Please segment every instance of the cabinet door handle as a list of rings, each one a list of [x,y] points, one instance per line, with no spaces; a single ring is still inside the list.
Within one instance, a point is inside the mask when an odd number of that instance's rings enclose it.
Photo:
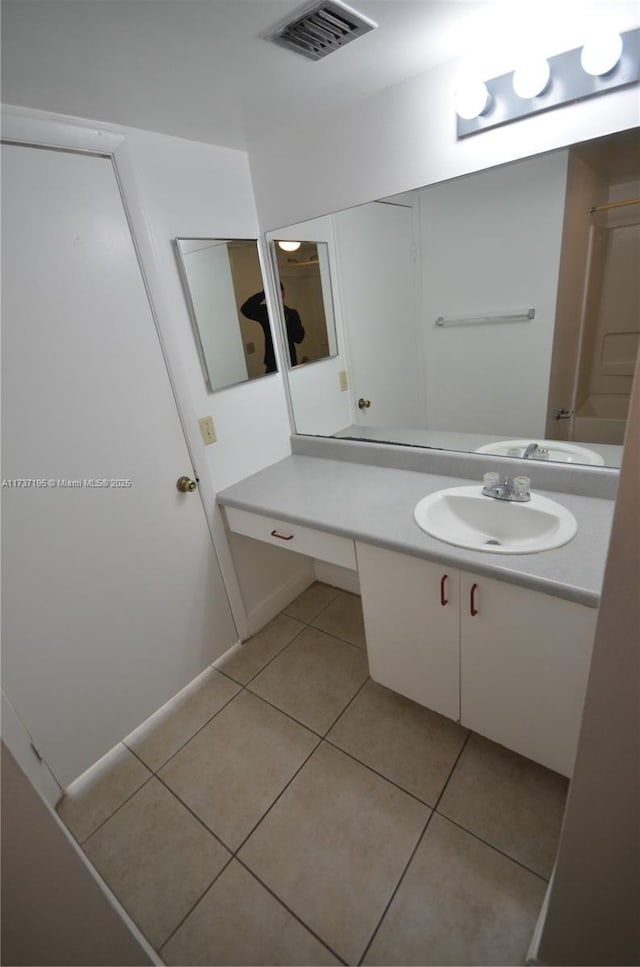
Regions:
[[[271,536],[281,539],[285,541],[289,541],[295,538],[293,534],[287,536],[279,534],[275,529],[271,531]]]
[[[478,583],[474,583],[471,588],[470,593],[470,612],[471,616],[475,617],[479,613],[476,607],[475,593],[478,587]]]
[[[446,606],[448,604],[448,600],[445,595],[445,588],[448,575],[446,574],[442,576],[440,584],[440,601],[442,606]]]

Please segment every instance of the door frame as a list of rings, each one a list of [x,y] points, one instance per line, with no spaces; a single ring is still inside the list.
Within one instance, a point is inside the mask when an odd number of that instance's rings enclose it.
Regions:
[[[196,477],[204,514],[239,637],[243,640],[249,635],[249,621],[241,593],[221,512],[216,502],[216,492],[192,402],[186,370],[182,367],[179,347],[162,294],[162,287],[156,264],[154,243],[145,211],[137,186],[134,162],[125,132],[112,125],[103,124],[7,105],[1,105],[2,141],[38,148],[51,148],[102,156],[111,161],[150,307],[187,448]]]

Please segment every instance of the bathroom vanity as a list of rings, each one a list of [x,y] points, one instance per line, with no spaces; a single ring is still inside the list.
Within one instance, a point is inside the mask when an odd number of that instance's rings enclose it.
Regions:
[[[218,494],[231,531],[359,572],[370,675],[376,681],[537,762],[568,776],[572,772],[590,661],[614,504],[613,500],[558,492],[548,494],[569,510],[579,523],[575,537],[562,547],[540,553],[499,555],[457,547],[432,538],[414,522],[415,503],[430,493],[473,481],[456,477],[318,457],[293,455]]]

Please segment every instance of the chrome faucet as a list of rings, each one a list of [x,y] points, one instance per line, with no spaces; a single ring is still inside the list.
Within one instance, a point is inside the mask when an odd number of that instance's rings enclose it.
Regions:
[[[517,476],[512,478],[507,476],[503,478],[501,482],[499,473],[488,473],[484,475],[484,485],[482,489],[482,494],[495,499],[508,501],[525,502],[531,500],[530,485],[530,478],[523,475]]]
[[[539,449],[539,445],[535,442],[531,442],[525,449],[522,455],[522,458],[527,459],[534,457]]]

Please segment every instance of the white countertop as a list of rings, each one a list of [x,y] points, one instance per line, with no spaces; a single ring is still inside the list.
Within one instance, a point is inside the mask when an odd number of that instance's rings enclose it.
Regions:
[[[578,524],[577,534],[569,544],[554,550],[522,555],[497,555],[455,547],[431,537],[420,529],[413,516],[415,504],[424,496],[437,490],[473,483],[468,479],[295,454],[218,493],[218,503],[303,525],[413,555],[544,592],[591,607],[599,606],[614,507],[614,500],[535,490],[563,505],[574,514]]]

